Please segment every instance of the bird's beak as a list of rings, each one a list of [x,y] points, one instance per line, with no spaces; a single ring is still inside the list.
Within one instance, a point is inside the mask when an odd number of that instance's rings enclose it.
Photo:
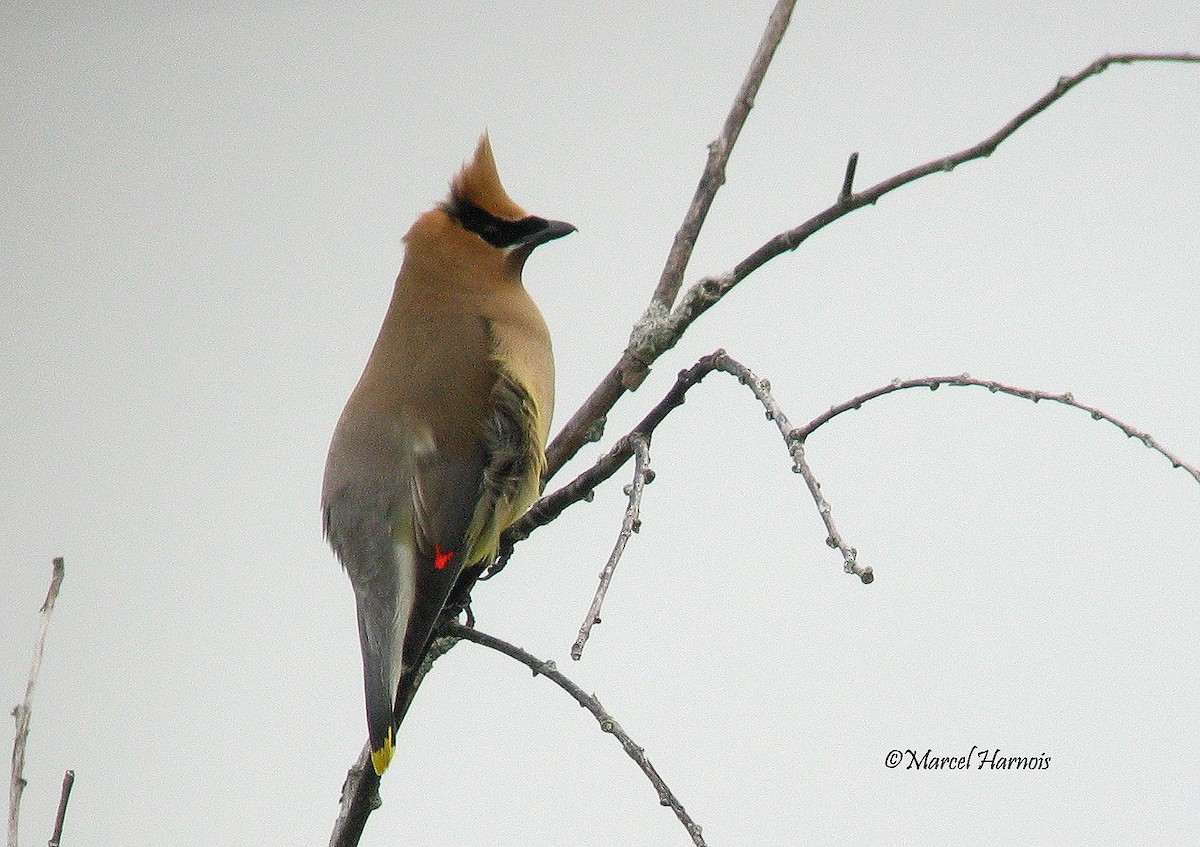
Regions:
[[[531,232],[508,252],[508,262],[520,272],[526,261],[532,252],[537,246],[562,237],[576,231],[576,227],[568,222],[541,219],[542,225]]]
[[[575,226],[567,222],[552,220],[545,220],[543,225],[522,241],[522,246],[531,249],[535,247],[577,231]]]

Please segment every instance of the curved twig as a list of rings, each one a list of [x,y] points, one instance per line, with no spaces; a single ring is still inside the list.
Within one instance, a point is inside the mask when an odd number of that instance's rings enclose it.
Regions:
[[[971,386],[986,388],[990,393],[1001,393],[1030,400],[1036,403],[1045,400],[1061,404],[1087,412],[1093,420],[1109,422],[1128,437],[1136,439],[1169,460],[1173,468],[1183,469],[1200,483],[1200,470],[1165,448],[1150,435],[1096,407],[1077,401],[1071,392],[1053,393],[1010,386],[996,381],[976,379],[965,373],[954,376],[940,376],[903,380],[896,379],[887,385],[864,393],[831,408],[808,424],[793,431],[793,435],[802,441],[833,418],[848,411],[859,409],[866,402],[893,392],[920,387],[936,390],[943,385],[964,387]]]
[[[596,697],[585,692],[574,682],[557,670],[554,661],[542,661],[524,650],[498,638],[455,622],[447,623],[444,631],[450,636],[467,640],[498,651],[525,664],[535,675],[542,675],[562,688],[595,717],[603,731],[615,736],[625,751],[638,765],[654,787],[661,805],[671,808],[687,831],[696,847],[706,847],[700,827],[688,814],[645,755],[644,749],[636,744],[613,717],[604,708]]]
[[[857,550],[846,543],[832,520],[831,507],[822,492],[820,484],[807,461],[804,450],[804,440],[793,427],[771,392],[769,382],[758,378],[751,370],[718,349],[715,368],[735,376],[752,391],[765,408],[767,417],[775,423],[781,434],[793,460],[793,471],[803,476],[827,530],[826,544],[842,553],[845,572],[857,575],[865,585],[874,581],[873,568],[857,563]]]

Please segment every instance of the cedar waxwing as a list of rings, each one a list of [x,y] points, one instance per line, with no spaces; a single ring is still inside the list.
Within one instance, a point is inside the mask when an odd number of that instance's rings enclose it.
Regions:
[[[372,764],[381,776],[394,753],[394,735],[412,698],[414,678],[432,640],[433,628],[464,571],[470,579],[497,556],[500,534],[526,511],[539,494],[553,403],[554,379],[551,343],[545,321],[522,285],[522,267],[535,247],[575,231],[573,225],[529,215],[509,198],[500,181],[486,132],[472,158],[454,179],[448,200],[419,217],[405,236],[406,251],[386,315],[365,369],[336,426],[327,458],[322,495],[325,534],[349,576],[356,598]]]

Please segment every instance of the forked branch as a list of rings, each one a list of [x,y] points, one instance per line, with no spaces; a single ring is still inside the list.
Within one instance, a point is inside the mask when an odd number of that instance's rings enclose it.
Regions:
[[[654,352],[654,327],[668,316],[681,288],[683,277],[703,224],[717,192],[724,183],[726,166],[777,48],[785,34],[796,0],[778,0],[769,18],[758,47],[717,139],[710,143],[708,158],[695,193],[676,236],[647,310],[632,330],[629,343],[621,358],[567,423],[547,451],[548,463],[546,478],[550,478],[588,441],[593,440],[606,415],[625,392],[636,389],[648,374],[650,366],[662,351]]]
[[[650,309],[633,331],[631,341],[618,364],[609,372],[548,448],[547,478],[552,477],[589,440],[612,407],[626,391],[635,389],[655,360],[677,343],[689,326],[755,270],[783,253],[794,250],[815,232],[855,210],[874,203],[891,191],[934,173],[950,171],[962,163],[989,156],[1001,143],[1083,81],[1104,71],[1112,65],[1151,62],[1200,63],[1200,53],[1122,53],[1102,56],[1076,74],[1061,77],[1053,88],[991,135],[972,146],[905,171],[860,192],[853,192],[853,165],[849,167],[836,203],[799,225],[773,237],[727,272],[703,278],[689,288],[668,315]],[[641,378],[628,380],[631,364],[637,364]]]
[[[805,456],[803,438],[792,425],[770,390],[770,385],[721,349],[703,357],[692,367],[680,372],[675,383],[663,398],[631,432],[622,438],[592,467],[558,490],[542,498],[505,534],[501,556],[491,574],[502,568],[516,543],[528,537],[534,530],[551,522],[568,507],[581,501],[590,500],[596,487],[615,473],[638,449],[638,445],[648,445],[655,430],[670,412],[682,405],[689,390],[714,371],[728,373],[750,388],[780,432],[793,463],[793,471],[803,476],[827,531],[827,544],[841,552],[845,571],[856,575],[867,585],[874,579],[872,568],[858,564],[856,550],[843,539],[832,518],[831,508]],[[600,608],[616,561],[638,517],[636,507],[640,500],[640,491],[635,487],[643,471],[635,470],[635,479],[620,539],[601,575],[601,584],[572,651],[572,657],[578,658],[592,626],[598,621]]]
[[[966,374],[897,380],[834,406],[802,427],[793,427],[769,389],[771,385],[721,350],[701,358],[692,368],[680,372],[674,385],[637,427],[621,439],[589,469],[561,488],[538,501],[506,534],[497,570],[512,552],[513,545],[556,518],[564,510],[575,503],[591,499],[596,487],[617,472],[634,453],[636,443],[648,442],[657,427],[671,411],[683,404],[688,391],[715,370],[731,374],[751,389],[779,430],[793,461],[793,470],[803,476],[828,532],[826,543],[842,552],[845,571],[859,576],[865,584],[874,580],[873,569],[857,562],[857,550],[844,540],[833,521],[830,506],[805,456],[804,443],[810,435],[838,415],[860,408],[864,403],[893,392],[920,387],[936,390],[942,385],[983,387],[994,393],[1002,393],[1038,402],[1042,399],[1086,411],[1094,420],[1106,421],[1168,459],[1173,467],[1183,469],[1200,483],[1200,469],[1160,444],[1154,437],[1094,406],[1077,401],[1070,392],[1054,393],[1011,386],[996,381],[975,379]],[[589,620],[595,623],[604,592],[600,591],[589,612]],[[581,628],[581,640],[586,640],[588,632]],[[578,640],[572,654],[576,654],[582,646]],[[611,579],[611,570],[606,566],[604,575]],[[602,581],[602,588],[607,590],[607,581]]]

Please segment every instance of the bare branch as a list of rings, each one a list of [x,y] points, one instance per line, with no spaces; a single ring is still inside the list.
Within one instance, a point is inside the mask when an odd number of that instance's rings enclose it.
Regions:
[[[48,847],[60,847],[62,831],[65,819],[66,811],[75,777],[74,770],[67,770],[64,775],[61,790],[59,804],[52,836],[48,843]]]
[[[706,217],[718,191],[725,181],[725,169],[769,66],[786,30],[795,5],[795,0],[778,0],[770,16],[758,47],[718,138],[709,144],[709,153],[703,173],[683,222],[677,233],[659,282],[654,292],[651,307],[661,314],[671,309],[678,294],[686,268]]]
[[[23,777],[26,746],[30,729],[31,710],[33,694],[43,658],[45,643],[51,614],[58,596],[65,573],[64,559],[58,556],[52,562],[52,576],[47,595],[40,612],[41,618],[24,700],[11,711],[17,725],[11,760],[10,800],[8,824],[8,847],[18,847],[18,827],[19,809],[26,782]]]
[[[1140,62],[1200,62],[1200,55],[1191,53],[1127,53],[1102,56],[1076,74],[1060,78],[1054,88],[984,140],[960,152],[939,158],[896,175],[861,192],[839,195],[836,203],[793,229],[776,235],[726,273],[705,277],[690,287],[669,314],[647,312],[635,328],[630,347],[552,442],[547,452],[549,479],[590,440],[594,440],[597,426],[626,391],[636,388],[657,358],[674,346],[695,319],[766,262],[795,249],[814,233],[852,211],[875,202],[884,195],[904,185],[934,173],[948,171],[968,161],[989,156],[998,145],[1080,83],[1113,65]]]
[[[661,805],[672,809],[687,831],[696,847],[705,847],[700,826],[693,821],[645,755],[644,749],[636,744],[613,717],[603,707],[596,697],[585,692],[574,682],[557,670],[553,661],[543,661],[522,649],[500,639],[452,621],[445,629],[448,635],[470,641],[500,652],[521,662],[531,669],[535,676],[541,675],[557,684],[595,717],[603,731],[615,736],[625,751],[640,767],[656,790]]]
[[[632,482],[626,489],[628,502],[618,539],[599,578],[600,582],[577,639],[571,650],[573,660],[579,660],[593,625],[600,622],[599,612],[616,566],[631,535],[640,530],[640,505],[645,485],[653,480],[654,474],[649,465],[649,444],[646,436],[637,433],[632,440],[635,457],[635,468]]]
[[[709,155],[695,194],[675,239],[649,306],[643,316],[633,328],[628,346],[617,363],[567,423],[547,451],[548,463],[545,476],[550,479],[597,432],[597,426],[624,393],[636,389],[648,373],[649,367],[662,351],[653,352],[656,344],[646,344],[645,338],[653,339],[657,333],[655,327],[670,311],[678,293],[698,236],[716,193],[725,180],[725,167],[777,48],[787,28],[796,0],[779,0],[769,18],[762,38],[718,138],[709,145]]]
[[[693,321],[721,299],[741,281],[770,260],[795,249],[813,234],[852,211],[877,202],[880,197],[904,185],[938,172],[947,172],[968,161],[988,157],[1003,141],[1081,82],[1100,73],[1111,65],[1153,61],[1200,63],[1200,55],[1187,53],[1155,54],[1130,53],[1109,55],[1099,58],[1077,74],[1060,78],[1054,88],[991,135],[980,142],[956,153],[935,159],[896,175],[860,192],[840,197],[836,203],[798,226],[775,236],[726,273],[705,278],[690,287],[670,316],[661,323],[663,350],[670,348]]]
[[[857,563],[857,550],[844,541],[832,519],[830,505],[822,493],[820,484],[806,459],[803,438],[794,428],[771,393],[769,382],[758,378],[751,370],[719,350],[715,365],[717,369],[735,376],[752,391],[765,408],[767,418],[776,424],[793,460],[793,471],[803,476],[828,532],[826,543],[842,553],[845,572],[857,575],[865,585],[874,581],[873,568]]]
[[[1200,483],[1200,470],[1165,448],[1149,434],[1139,430],[1096,407],[1076,401],[1070,392],[1056,394],[1006,385],[995,381],[974,379],[968,373],[955,376],[942,376],[905,380],[894,380],[887,385],[861,394],[843,403],[834,406],[805,426],[795,430],[796,437],[803,440],[835,417],[845,412],[858,409],[865,403],[878,397],[897,391],[921,387],[936,390],[943,385],[984,387],[992,393],[1006,394],[1038,402],[1044,400],[1062,404],[1087,412],[1095,420],[1108,422],[1123,432],[1127,437],[1137,439],[1149,448],[1159,453],[1169,460],[1173,468],[1181,468],[1191,475],[1196,481]]]

